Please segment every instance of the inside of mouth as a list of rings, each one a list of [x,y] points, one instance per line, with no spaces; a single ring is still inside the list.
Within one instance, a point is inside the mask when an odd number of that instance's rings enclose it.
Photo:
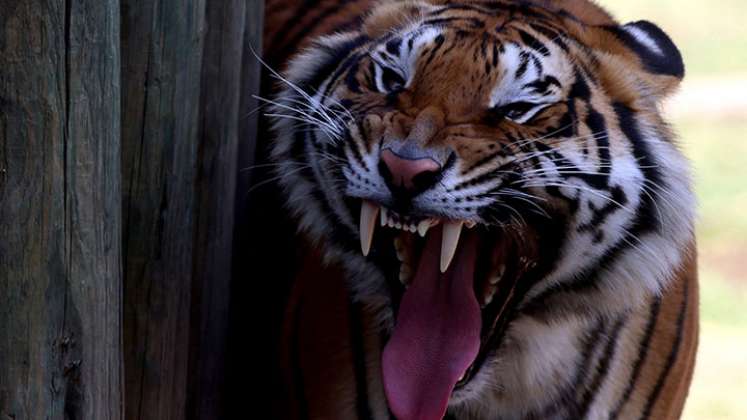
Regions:
[[[505,307],[507,294],[498,289],[513,289],[505,279],[516,274],[505,238],[497,231],[479,225],[462,231],[453,259],[445,271],[441,272],[439,262],[444,223],[435,223],[424,236],[413,232],[414,221],[409,224],[402,223],[400,228],[394,222],[390,243],[398,260],[396,276],[403,291],[398,307],[394,330],[384,352],[383,363],[385,388],[390,405],[398,418],[441,418],[454,389],[469,381],[475,369],[479,354]]]

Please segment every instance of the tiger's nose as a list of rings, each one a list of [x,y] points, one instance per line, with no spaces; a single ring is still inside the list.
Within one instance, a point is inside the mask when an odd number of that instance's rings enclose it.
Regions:
[[[400,156],[389,149],[385,149],[380,155],[381,161],[380,170],[384,179],[392,191],[404,191],[412,192],[425,190],[435,184],[441,169],[441,165],[432,158],[408,158]]]

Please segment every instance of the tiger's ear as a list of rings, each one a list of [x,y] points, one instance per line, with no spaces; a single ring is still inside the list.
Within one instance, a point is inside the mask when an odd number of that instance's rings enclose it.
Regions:
[[[417,0],[406,0],[404,1],[382,1],[373,7],[371,11],[364,21],[363,28],[363,32],[371,38],[378,38],[395,29],[401,28],[411,22],[415,21],[419,18],[428,10],[432,9],[433,5],[425,1]]]
[[[656,25],[648,21],[643,20],[619,26],[602,26],[603,30],[612,36],[612,40],[607,39],[603,43],[603,49],[612,54],[620,56],[635,65],[639,71],[639,75],[646,83],[651,91],[660,98],[666,97],[676,90],[685,74],[683,59],[679,50],[667,34]]]
[[[648,21],[643,20],[626,24],[620,28],[618,35],[626,46],[636,53],[647,70],[654,74],[671,76],[681,80],[684,76],[685,72],[683,59],[679,50],[667,34],[656,25]]]

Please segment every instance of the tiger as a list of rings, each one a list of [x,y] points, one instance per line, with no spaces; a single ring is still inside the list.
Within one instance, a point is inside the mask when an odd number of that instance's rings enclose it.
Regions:
[[[274,93],[266,98],[272,163],[285,204],[305,245],[298,249],[282,334],[283,414],[288,419],[668,419],[681,417],[692,378],[698,341],[698,290],[694,225],[696,201],[691,184],[691,169],[662,110],[664,101],[677,91],[685,73],[682,55],[665,31],[645,20],[622,24],[591,0],[313,0],[301,2],[267,1],[262,63]]]

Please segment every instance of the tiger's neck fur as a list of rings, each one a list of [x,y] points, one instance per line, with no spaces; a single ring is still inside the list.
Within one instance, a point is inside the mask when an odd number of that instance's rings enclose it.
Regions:
[[[551,329],[544,324],[528,320],[513,329],[514,338],[507,339],[501,349],[506,376],[515,380],[488,398],[497,404],[474,404],[456,408],[448,414],[454,419],[677,419],[682,413],[693,371],[698,339],[698,290],[695,255],[691,252],[680,268],[670,288],[660,297],[652,297],[647,304],[618,318],[588,322],[568,321]],[[342,270],[338,267],[323,267],[318,254],[310,252],[291,293],[284,331],[282,362],[288,391],[285,418],[336,419],[390,419],[380,377],[381,332],[376,316],[362,304],[351,301]]]

